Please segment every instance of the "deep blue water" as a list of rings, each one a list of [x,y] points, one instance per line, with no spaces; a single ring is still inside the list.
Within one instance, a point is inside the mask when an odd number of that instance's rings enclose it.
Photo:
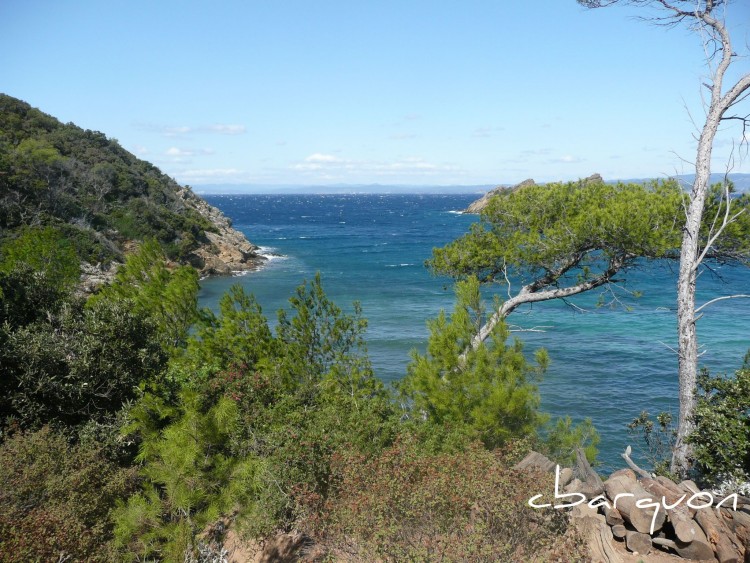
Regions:
[[[327,295],[346,311],[358,299],[369,322],[367,342],[374,368],[381,379],[391,381],[403,378],[411,349],[423,350],[427,337],[426,321],[436,316],[440,309],[452,310],[453,298],[450,279],[433,277],[423,265],[434,247],[443,245],[463,234],[477,217],[458,214],[478,195],[254,195],[206,196],[208,202],[221,209],[248,238],[269,253],[278,254],[262,270],[241,276],[203,280],[200,304],[213,307],[231,284],[240,283],[254,293],[271,323],[299,284],[320,270]],[[676,273],[666,264],[647,263],[628,277],[627,289],[644,292],[636,301],[619,294],[633,308],[597,306],[597,295],[583,295],[572,300],[573,306],[558,301],[543,303],[513,313],[507,322],[520,328],[540,328],[541,332],[517,332],[529,353],[542,346],[549,351],[552,364],[539,385],[543,410],[554,416],[591,417],[601,436],[600,458],[606,467],[622,465],[619,455],[630,442],[637,449],[636,441],[627,434],[626,425],[643,410],[655,413],[665,409],[677,414],[676,354],[669,349],[676,347],[675,286]],[[734,372],[750,345],[750,300],[724,301],[708,308],[698,325],[699,338],[705,352],[700,361],[714,372]],[[718,295],[750,291],[750,273],[746,270],[725,267],[718,270],[719,276],[706,273],[699,279],[699,303]]]

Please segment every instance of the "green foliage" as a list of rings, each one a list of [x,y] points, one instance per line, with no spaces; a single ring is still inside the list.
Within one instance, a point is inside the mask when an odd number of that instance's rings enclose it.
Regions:
[[[708,240],[725,218],[732,219],[724,228],[719,238],[714,241],[707,256],[721,262],[750,264],[750,194],[746,193],[738,196],[734,193],[734,186],[731,182],[714,184],[710,188],[706,199],[701,230],[701,236],[704,241]],[[729,204],[727,197],[729,194]]]
[[[475,445],[460,453],[427,454],[416,444],[405,439],[370,459],[355,453],[344,453],[335,457],[336,486],[317,524],[317,535],[323,538],[333,554],[344,553],[371,560],[400,561],[551,561],[564,554],[564,560],[584,560],[585,548],[581,542],[571,541],[566,545],[563,535],[568,525],[566,516],[561,511],[536,511],[526,504],[529,497],[554,487],[552,476],[525,472],[514,472],[502,454],[490,452]]]
[[[236,403],[229,399],[221,399],[206,412],[202,412],[198,396],[191,392],[184,392],[174,421],[157,434],[144,439],[138,459],[143,463],[142,475],[145,480],[144,489],[119,506],[114,515],[116,524],[115,535],[117,548],[133,557],[148,558],[157,557],[167,560],[182,560],[184,554],[192,549],[195,535],[209,523],[230,512],[239,504],[249,502],[258,489],[258,475],[263,469],[263,462],[249,456],[243,459],[229,455],[229,438],[238,423],[239,412]]]
[[[48,277],[40,275],[27,265],[21,264],[9,272],[0,272],[0,342],[2,342],[3,335],[7,336],[8,331],[45,319],[50,315],[56,314],[62,305],[67,301],[69,296],[67,291]]]
[[[443,248],[435,249],[429,266],[437,273],[459,277],[474,274],[483,282],[505,283],[506,275],[523,283],[552,276],[546,283],[554,281],[564,274],[575,280],[590,280],[600,272],[601,265],[614,258],[623,262],[623,266],[632,266],[636,257],[659,258],[677,256],[680,244],[680,221],[682,194],[676,183],[671,181],[646,186],[638,184],[606,184],[602,182],[581,181],[573,183],[528,186],[496,196],[482,212],[480,221],[472,226],[470,232]]]
[[[259,305],[253,295],[248,295],[240,285],[233,285],[220,301],[218,317],[210,311],[203,311],[194,334],[188,339],[186,351],[176,363],[180,370],[187,370],[193,373],[193,379],[200,379],[198,372],[202,369],[214,372],[240,366],[245,370],[251,370],[257,365],[276,356],[274,348],[276,342]]]
[[[425,418],[427,424],[436,427],[446,427],[480,440],[489,448],[497,447],[511,439],[533,435],[545,418],[537,411],[539,400],[537,389],[533,382],[543,371],[548,361],[544,350],[537,353],[537,367],[530,366],[523,355],[522,344],[517,340],[511,345],[506,344],[509,334],[504,324],[500,322],[492,332],[490,345],[481,344],[475,350],[470,347],[471,340],[482,323],[484,311],[477,278],[470,278],[456,285],[457,304],[450,319],[442,311],[437,319],[429,322],[430,336],[425,356],[414,351],[405,377],[400,386],[414,420]]]
[[[67,425],[81,425],[90,420],[99,420],[118,411],[124,403],[139,396],[139,386],[156,378],[165,365],[165,357],[159,346],[153,325],[126,302],[99,301],[86,309],[79,300],[63,303],[58,313],[14,329],[6,325],[0,329],[4,344],[0,352],[0,376],[5,392],[0,400],[0,416],[4,422],[14,419],[24,428],[36,427],[53,421]]]
[[[290,320],[285,311],[279,310],[277,331],[278,337],[285,349],[283,361],[281,368],[290,384],[302,384],[308,386],[314,384],[319,377],[330,372],[338,372],[342,374],[353,371],[372,371],[366,356],[363,334],[368,323],[361,316],[361,309],[358,303],[354,303],[354,315],[343,315],[341,309],[325,297],[319,272],[311,283],[301,285],[290,300],[295,315]]]
[[[80,561],[108,561],[112,559],[108,544],[112,538],[112,527],[108,517],[117,499],[130,493],[135,487],[134,470],[122,469],[107,461],[96,446],[70,445],[64,435],[46,427],[34,433],[15,433],[0,444],[0,506],[4,507],[0,515],[0,560],[11,562],[75,560]]]
[[[0,248],[0,273],[9,273],[22,267],[26,267],[35,271],[36,275],[47,279],[49,283],[63,291],[71,289],[78,281],[80,274],[79,259],[74,248],[59,230],[51,227],[42,228],[28,228],[21,230],[16,238],[6,241]]]
[[[544,444],[547,453],[550,458],[562,466],[573,467],[576,463],[576,448],[582,447],[589,463],[595,464],[598,451],[597,446],[600,441],[598,433],[592,423],[591,419],[587,418],[575,425],[569,416],[558,418],[548,431]]]
[[[745,364],[733,377],[712,377],[705,369],[700,373],[698,384],[698,403],[694,417],[695,429],[688,438],[694,449],[694,456],[697,467],[704,480],[712,485],[723,479],[731,479],[750,481],[750,364],[747,357]]]
[[[0,231],[17,229],[25,225],[52,225],[75,234],[76,246],[80,257],[93,263],[121,258],[126,240],[140,241],[155,237],[174,259],[187,260],[200,242],[207,242],[205,232],[217,230],[195,207],[192,194],[183,190],[170,178],[148,163],[138,159],[101,133],[78,128],[72,124],[64,124],[21,101],[0,93]]]
[[[145,556],[170,553],[173,558],[195,546],[195,534],[213,519],[236,510],[236,520],[246,532],[258,536],[286,527],[316,508],[327,496],[330,486],[330,461],[335,452],[347,447],[371,456],[390,443],[398,423],[390,396],[372,373],[361,339],[365,324],[357,315],[346,315],[325,296],[319,276],[312,282],[301,285],[291,302],[291,314],[281,314],[282,323],[274,337],[254,299],[236,286],[222,299],[219,316],[207,313],[183,353],[172,357],[172,375],[186,384],[177,404],[148,392],[129,413],[131,422],[124,431],[139,436],[144,490],[118,511],[118,543],[124,549]],[[193,371],[205,363],[207,368]]]
[[[103,299],[129,302],[136,313],[146,315],[152,319],[156,326],[162,343],[165,349],[170,351],[177,347],[184,345],[190,328],[198,318],[197,297],[199,288],[197,272],[189,266],[181,266],[171,270],[167,268],[165,257],[158,242],[152,239],[144,242],[138,250],[128,256],[124,265],[118,269],[114,282],[103,289],[88,301],[92,305]]]

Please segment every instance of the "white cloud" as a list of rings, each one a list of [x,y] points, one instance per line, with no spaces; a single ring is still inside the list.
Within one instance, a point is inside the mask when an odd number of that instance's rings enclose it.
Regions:
[[[244,134],[248,131],[245,125],[237,124],[223,124],[201,125],[196,126],[180,125],[181,126],[136,123],[135,126],[146,131],[155,132],[166,137],[182,137],[194,134],[204,134],[237,135]]]
[[[473,137],[480,138],[488,138],[493,137],[495,133],[505,130],[501,127],[492,127],[486,126],[482,127],[476,128],[472,134]]]
[[[141,156],[149,154],[149,150],[145,147],[137,144],[133,146],[133,151],[136,155],[140,155]]]
[[[319,180],[346,180],[355,181],[362,176],[391,177],[399,176],[406,177],[434,176],[448,172],[460,172],[459,167],[445,164],[435,164],[418,157],[408,157],[389,162],[377,161],[359,161],[342,159],[331,155],[320,153],[316,153],[305,158],[303,162],[293,164],[290,168],[295,171],[315,176]]]
[[[552,154],[552,149],[548,148],[543,148],[541,149],[537,149],[527,150],[521,151],[521,155],[526,157],[537,156],[546,156]]]
[[[208,156],[215,154],[214,150],[210,148],[204,148],[199,150],[191,149],[185,149],[177,147],[170,147],[165,151],[165,155],[176,159],[195,156],[195,155]]]
[[[194,156],[194,151],[190,150],[181,149],[176,147],[171,147],[165,151],[165,155],[173,157],[183,157]]]
[[[389,135],[391,136],[389,138],[393,140],[407,140],[416,138],[416,135],[412,133],[400,133],[398,134]]]
[[[234,124],[215,124],[206,128],[208,131],[220,134],[229,135],[237,135],[246,133],[246,128],[244,125]]]
[[[342,160],[337,157],[333,155],[319,153],[315,153],[305,158],[305,162],[320,163],[327,163],[342,162]]]
[[[551,160],[551,162],[560,163],[578,163],[583,162],[582,158],[570,155],[564,155],[564,156]]]
[[[184,135],[190,133],[192,130],[192,128],[185,126],[166,126],[161,128],[162,134],[168,137],[172,137]]]

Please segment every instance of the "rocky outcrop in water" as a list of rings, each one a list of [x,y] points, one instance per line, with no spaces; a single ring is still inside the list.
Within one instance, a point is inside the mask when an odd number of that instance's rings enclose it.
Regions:
[[[517,190],[527,186],[532,186],[536,184],[533,179],[528,179],[512,187],[503,186],[499,186],[488,192],[477,200],[471,203],[463,213],[472,214],[478,214],[486,207],[491,199],[496,195]]]

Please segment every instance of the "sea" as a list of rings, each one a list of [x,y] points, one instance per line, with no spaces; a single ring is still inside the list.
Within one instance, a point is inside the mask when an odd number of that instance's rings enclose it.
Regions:
[[[376,375],[388,384],[403,378],[413,350],[424,352],[428,334],[427,321],[454,307],[453,280],[432,275],[424,264],[434,248],[442,246],[464,234],[478,217],[460,213],[481,194],[393,194],[342,194],[206,195],[204,199],[224,212],[232,221],[269,258],[262,268],[242,275],[202,279],[199,304],[216,309],[220,298],[232,284],[240,284],[255,296],[272,326],[279,308],[289,309],[289,299],[300,284],[320,273],[325,293],[346,312],[358,301],[369,324],[365,339]],[[631,444],[636,458],[648,465],[641,438],[628,432],[627,425],[643,411],[654,414],[665,411],[677,418],[676,296],[676,263],[644,262],[626,276],[612,292],[581,295],[566,301],[551,301],[521,308],[508,317],[512,338],[521,340],[530,359],[537,348],[546,348],[552,363],[538,384],[542,410],[554,418],[569,415],[575,422],[590,417],[600,434],[599,457],[602,472],[624,466],[620,454]],[[714,374],[731,374],[740,367],[750,344],[750,299],[731,299],[707,307],[697,326],[701,351],[700,364]],[[729,294],[750,293],[750,269],[718,265],[699,277],[698,303]],[[508,290],[498,286],[485,290],[488,300]]]

